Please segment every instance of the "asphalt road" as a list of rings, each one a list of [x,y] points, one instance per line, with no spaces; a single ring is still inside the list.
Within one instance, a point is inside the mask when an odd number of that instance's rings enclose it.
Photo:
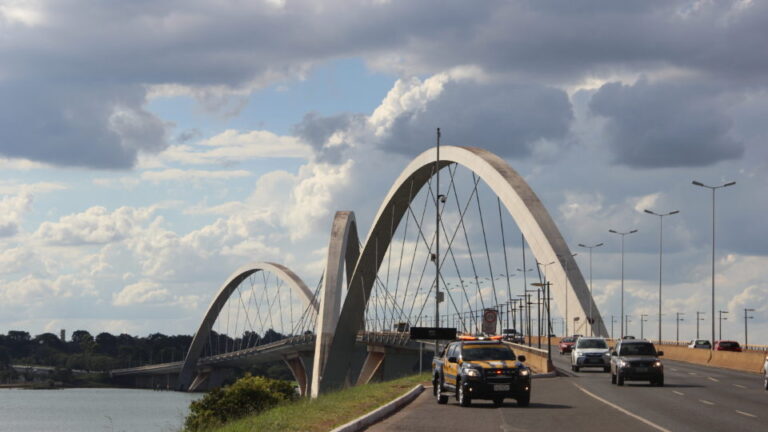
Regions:
[[[430,388],[399,413],[368,429],[372,431],[548,431],[554,428],[571,431],[619,431],[623,432],[646,431],[768,431],[768,392],[762,389],[762,378],[758,375],[669,361],[665,361],[665,387],[652,387],[643,382],[627,382],[623,388],[610,383],[610,375],[599,369],[584,369],[578,373],[570,372],[569,356],[559,356],[554,352],[555,365],[573,375],[554,378],[538,378],[533,381],[531,404],[529,408],[519,408],[512,399],[499,408],[489,402],[478,401],[468,408],[461,408],[452,397],[447,405],[437,405]]]

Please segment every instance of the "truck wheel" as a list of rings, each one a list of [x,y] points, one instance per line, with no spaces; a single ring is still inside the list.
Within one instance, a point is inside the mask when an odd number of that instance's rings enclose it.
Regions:
[[[617,385],[622,386],[624,385],[624,381],[625,381],[624,377],[622,376],[620,372],[618,373],[617,374]]]
[[[528,407],[530,403],[530,392],[531,391],[527,392],[522,396],[518,398],[517,399],[517,405],[520,407]]]
[[[612,373],[611,374],[611,382],[612,384],[616,384],[617,380],[616,375]]]
[[[573,370],[576,372],[579,372],[580,369],[579,366],[573,366]]]
[[[663,376],[659,378],[658,378],[655,383],[657,386],[662,387],[664,386],[664,378]]]
[[[448,400],[448,396],[443,393],[443,386],[442,379],[440,379],[440,380],[437,384],[435,390],[436,394],[436,399],[438,404],[447,404]]]
[[[467,407],[471,405],[471,400],[469,396],[465,392],[463,383],[459,382],[457,386],[457,397],[459,404],[463,407]]]
[[[603,368],[604,372],[610,372],[610,366],[606,366]]]

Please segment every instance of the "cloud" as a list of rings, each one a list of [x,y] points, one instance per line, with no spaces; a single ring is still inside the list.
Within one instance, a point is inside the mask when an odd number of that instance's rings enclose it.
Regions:
[[[96,206],[90,208],[84,212],[61,217],[58,222],[43,222],[34,235],[46,243],[52,245],[71,246],[91,244],[104,244],[119,241],[129,237],[136,228],[142,223],[148,220],[154,212],[154,208],[139,208],[121,207],[111,213],[104,207]]]
[[[0,201],[0,237],[10,237],[16,235],[19,231],[23,216],[26,213],[30,210],[32,202],[32,196],[28,193],[23,193],[13,196],[4,196]]]
[[[125,286],[121,291],[113,295],[113,305],[118,306],[124,306],[138,304],[153,304],[164,303],[172,299],[172,295],[168,289],[163,288],[157,283],[150,281],[144,280],[133,284]]]
[[[617,163],[639,168],[697,166],[708,166],[720,161],[740,158],[744,152],[744,145],[734,140],[731,134],[733,122],[727,113],[728,99],[718,89],[711,86],[693,83],[650,83],[646,80],[641,80],[633,85],[626,85],[616,82],[606,84],[591,98],[590,107],[593,112],[609,119],[607,128],[610,138],[610,148]]]

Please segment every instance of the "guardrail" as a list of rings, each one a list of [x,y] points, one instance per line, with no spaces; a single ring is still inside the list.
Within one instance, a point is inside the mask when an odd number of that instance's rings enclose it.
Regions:
[[[536,372],[541,373],[547,373],[555,371],[553,364],[548,359],[547,350],[509,342],[505,342],[513,347],[517,354],[524,351],[526,358],[525,364]]]

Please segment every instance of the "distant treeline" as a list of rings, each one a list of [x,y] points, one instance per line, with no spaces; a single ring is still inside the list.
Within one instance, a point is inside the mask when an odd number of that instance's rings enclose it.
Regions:
[[[139,337],[126,334],[115,335],[105,332],[99,333],[95,337],[85,330],[78,330],[73,332],[69,341],[62,341],[59,336],[52,333],[43,333],[33,337],[26,331],[11,330],[5,335],[0,335],[0,371],[7,371],[10,364],[18,364],[48,366],[71,370],[104,371],[112,369],[183,360],[192,340],[192,336],[186,335],[169,336],[159,333],[151,334],[145,337]],[[212,332],[211,343],[215,351],[263,344],[282,339],[285,336],[270,329],[262,336],[247,331],[242,337],[234,338]],[[283,379],[290,378],[290,373],[286,376],[287,369],[281,365],[264,365],[249,370],[256,375],[265,375]]]

